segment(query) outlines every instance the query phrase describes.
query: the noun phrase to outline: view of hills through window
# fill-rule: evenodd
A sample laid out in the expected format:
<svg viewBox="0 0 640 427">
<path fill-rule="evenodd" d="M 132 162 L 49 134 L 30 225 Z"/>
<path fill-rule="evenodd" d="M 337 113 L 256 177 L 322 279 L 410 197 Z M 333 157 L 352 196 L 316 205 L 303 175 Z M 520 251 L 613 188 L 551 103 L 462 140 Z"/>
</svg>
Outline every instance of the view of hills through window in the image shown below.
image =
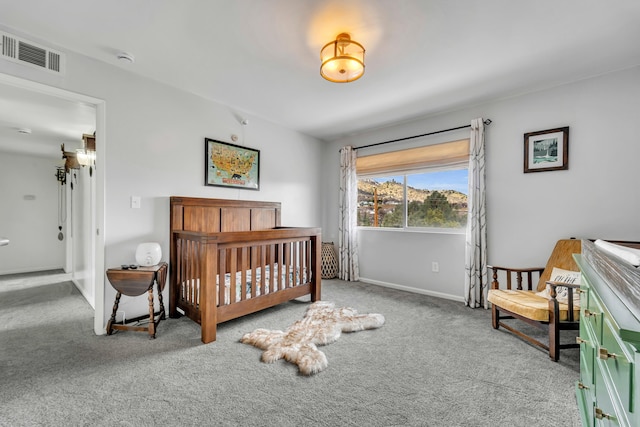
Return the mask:
<svg viewBox="0 0 640 427">
<path fill-rule="evenodd" d="M 358 225 L 372 227 L 404 228 L 405 212 L 406 212 L 406 227 L 412 227 L 461 228 L 466 226 L 467 212 L 468 173 L 467 169 L 460 169 L 407 175 L 362 178 L 358 178 Z M 405 202 L 405 184 L 407 200 Z"/>
</svg>

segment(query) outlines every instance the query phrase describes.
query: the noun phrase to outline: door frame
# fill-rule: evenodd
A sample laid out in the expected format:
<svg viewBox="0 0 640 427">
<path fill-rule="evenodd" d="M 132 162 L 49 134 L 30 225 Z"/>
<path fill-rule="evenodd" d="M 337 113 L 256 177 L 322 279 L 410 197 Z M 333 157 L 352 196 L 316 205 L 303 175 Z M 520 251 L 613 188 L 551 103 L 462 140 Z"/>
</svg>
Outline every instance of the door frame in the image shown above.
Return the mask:
<svg viewBox="0 0 640 427">
<path fill-rule="evenodd" d="M 98 335 L 105 335 L 105 320 L 104 290 L 105 282 L 104 278 L 105 252 L 104 234 L 105 228 L 105 192 L 106 120 L 106 106 L 104 100 L 21 78 L 2 73 L 0 73 L 0 83 L 60 98 L 74 102 L 80 102 L 94 105 L 96 110 L 96 167 L 94 171 L 95 183 L 95 209 L 93 209 L 91 222 L 96 234 L 89 239 L 95 241 L 92 260 L 93 270 L 90 276 L 93 282 L 95 311 L 94 312 L 94 332 Z"/>
</svg>

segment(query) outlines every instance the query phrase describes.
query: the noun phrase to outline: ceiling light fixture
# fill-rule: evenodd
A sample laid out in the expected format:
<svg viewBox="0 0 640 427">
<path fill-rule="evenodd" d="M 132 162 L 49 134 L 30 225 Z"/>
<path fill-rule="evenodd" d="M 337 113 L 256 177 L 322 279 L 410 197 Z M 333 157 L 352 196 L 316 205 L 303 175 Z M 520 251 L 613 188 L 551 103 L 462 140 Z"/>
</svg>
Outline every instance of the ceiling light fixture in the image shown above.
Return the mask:
<svg viewBox="0 0 640 427">
<path fill-rule="evenodd" d="M 322 77 L 331 82 L 341 83 L 352 82 L 363 76 L 365 67 L 364 60 L 365 49 L 360 43 L 353 41 L 348 33 L 342 33 L 337 36 L 335 40 L 328 43 L 321 49 L 321 62 L 320 73 Z"/>
</svg>

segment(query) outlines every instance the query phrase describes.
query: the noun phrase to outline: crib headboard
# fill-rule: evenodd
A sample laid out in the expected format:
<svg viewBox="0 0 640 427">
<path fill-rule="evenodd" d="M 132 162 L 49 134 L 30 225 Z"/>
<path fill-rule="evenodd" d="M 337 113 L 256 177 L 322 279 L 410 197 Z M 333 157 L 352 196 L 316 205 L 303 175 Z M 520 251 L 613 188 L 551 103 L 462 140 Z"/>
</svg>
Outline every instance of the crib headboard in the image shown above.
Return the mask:
<svg viewBox="0 0 640 427">
<path fill-rule="evenodd" d="M 269 229 L 281 226 L 281 204 L 277 202 L 270 202 L 218 199 L 171 196 L 170 201 L 170 226 L 172 231 L 219 232 L 251 231 Z"/>
</svg>

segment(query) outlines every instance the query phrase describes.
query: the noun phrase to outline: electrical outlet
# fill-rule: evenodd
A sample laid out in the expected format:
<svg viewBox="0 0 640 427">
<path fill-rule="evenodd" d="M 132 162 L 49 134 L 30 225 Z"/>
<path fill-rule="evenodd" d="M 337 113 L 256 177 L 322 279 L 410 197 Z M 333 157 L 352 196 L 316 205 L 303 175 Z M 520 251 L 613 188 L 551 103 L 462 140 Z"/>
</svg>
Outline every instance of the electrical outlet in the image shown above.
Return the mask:
<svg viewBox="0 0 640 427">
<path fill-rule="evenodd" d="M 432 272 L 437 272 L 435 273 L 439 272 L 439 263 L 437 262 L 432 262 Z"/>
</svg>

